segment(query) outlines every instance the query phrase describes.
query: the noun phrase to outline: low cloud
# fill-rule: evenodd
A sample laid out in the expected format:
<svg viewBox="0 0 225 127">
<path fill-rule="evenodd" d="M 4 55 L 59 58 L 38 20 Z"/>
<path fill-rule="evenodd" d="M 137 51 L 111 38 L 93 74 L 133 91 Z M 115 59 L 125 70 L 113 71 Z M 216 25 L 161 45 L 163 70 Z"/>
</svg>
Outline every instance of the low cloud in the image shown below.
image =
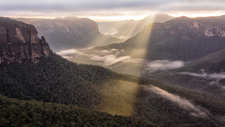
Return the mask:
<svg viewBox="0 0 225 127">
<path fill-rule="evenodd" d="M 182 108 L 188 111 L 190 111 L 190 115 L 192 115 L 198 117 L 206 117 L 208 112 L 207 110 L 193 104 L 189 101 L 183 98 L 181 98 L 177 95 L 172 94 L 158 87 L 151 86 L 153 87 L 146 87 L 146 89 L 151 91 L 165 98 L 166 99 L 167 99 L 177 104 Z"/>
<path fill-rule="evenodd" d="M 218 73 L 208 74 L 204 72 L 205 73 L 199 73 L 185 72 L 179 72 L 181 73 L 177 73 L 180 74 L 187 75 L 199 77 L 209 79 L 224 79 L 225 77 L 225 73 Z"/>
<path fill-rule="evenodd" d="M 112 28 L 107 32 L 103 32 L 103 34 L 108 35 L 113 35 L 119 32 L 118 31 L 118 30 L 114 28 Z"/>
<path fill-rule="evenodd" d="M 110 65 L 130 58 L 130 56 L 118 56 L 121 52 L 125 52 L 123 50 L 113 49 L 109 50 L 105 50 L 91 53 L 85 53 L 84 51 L 80 50 L 72 49 L 68 49 L 70 50 L 63 50 L 59 52 L 56 53 L 58 54 L 65 58 L 70 59 L 76 58 L 79 59 L 80 57 L 94 61 L 95 61 L 99 62 L 95 64 L 106 66 L 108 66 Z M 76 61 L 79 62 L 79 61 L 80 60 Z M 85 61 L 87 61 L 86 59 Z"/>
<path fill-rule="evenodd" d="M 56 53 L 59 54 L 59 55 L 64 57 L 72 55 L 83 55 L 83 53 L 75 49 L 71 49 L 67 50 L 63 50 Z"/>
<path fill-rule="evenodd" d="M 112 64 L 116 63 L 120 61 L 122 61 L 126 59 L 129 59 L 130 57 L 131 56 L 126 56 L 118 57 L 115 55 L 114 55 L 110 54 L 112 55 L 107 55 L 103 56 L 91 55 L 93 56 L 89 58 L 96 61 L 99 61 L 103 63 L 103 65 L 108 66 Z"/>
<path fill-rule="evenodd" d="M 179 68 L 184 66 L 184 62 L 182 61 L 177 61 L 161 60 L 155 60 L 157 61 L 152 61 L 146 64 L 145 66 L 145 70 L 146 70 L 150 72 L 160 71 L 164 71 L 174 69 Z"/>
<path fill-rule="evenodd" d="M 57 53 L 65 58 L 79 62 L 80 59 L 82 63 L 95 64 L 102 66 L 106 66 L 106 67 L 116 63 L 120 62 L 120 63 L 112 67 L 111 70 L 114 67 L 120 67 L 130 69 L 130 67 L 134 67 L 139 68 L 135 70 L 138 71 L 144 74 L 149 74 L 153 73 L 158 72 L 169 70 L 179 68 L 184 66 L 184 63 L 185 62 L 176 60 L 178 61 L 161 60 L 151 61 L 143 59 L 136 58 L 132 58 L 129 56 L 127 55 L 123 56 L 119 55 L 125 51 L 123 50 L 114 49 L 97 51 L 86 52 L 85 50 L 80 50 L 72 49 L 68 50 L 64 50 Z"/>
</svg>

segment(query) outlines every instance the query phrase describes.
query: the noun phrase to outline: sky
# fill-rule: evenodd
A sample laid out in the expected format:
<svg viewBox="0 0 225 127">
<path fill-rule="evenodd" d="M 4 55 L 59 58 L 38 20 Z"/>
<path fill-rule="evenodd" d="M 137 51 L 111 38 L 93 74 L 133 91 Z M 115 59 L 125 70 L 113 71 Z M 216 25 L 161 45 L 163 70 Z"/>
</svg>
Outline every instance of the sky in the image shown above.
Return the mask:
<svg viewBox="0 0 225 127">
<path fill-rule="evenodd" d="M 82 17 L 87 17 L 92 19 L 96 21 L 112 21 L 132 19 L 137 20 L 141 19 L 149 15 L 159 13 L 163 13 L 168 14 L 175 17 L 184 16 L 192 17 L 207 16 L 214 16 L 225 15 L 225 0 L 0 0 L 0 16 L 9 17 L 21 17 L 44 18 L 51 18 L 71 16 Z"/>
</svg>

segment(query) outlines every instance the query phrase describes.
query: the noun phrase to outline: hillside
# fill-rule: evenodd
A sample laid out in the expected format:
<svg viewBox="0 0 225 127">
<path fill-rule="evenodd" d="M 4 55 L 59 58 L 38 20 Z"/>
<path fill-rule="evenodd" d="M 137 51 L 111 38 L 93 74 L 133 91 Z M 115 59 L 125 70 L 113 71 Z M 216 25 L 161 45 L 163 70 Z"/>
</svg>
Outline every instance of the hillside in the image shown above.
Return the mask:
<svg viewBox="0 0 225 127">
<path fill-rule="evenodd" d="M 116 114 L 132 116 L 147 120 L 162 126 L 178 126 L 182 125 L 193 126 L 220 126 L 222 121 L 220 116 L 225 114 L 225 104 L 223 100 L 209 95 L 170 86 L 158 81 L 143 79 L 133 76 L 118 74 L 98 66 L 78 64 L 70 62 L 56 55 L 46 58 L 42 58 L 40 62 L 36 64 L 27 64 L 1 65 L 0 80 L 1 84 L 0 93 L 4 96 L 28 100 L 35 99 L 33 100 L 56 103 L 70 104 L 85 108 Z M 170 98 L 170 96 L 178 99 L 178 100 Z M 183 98 L 180 100 L 177 98 Z"/>
<path fill-rule="evenodd" d="M 105 113 L 94 111 L 89 110 L 75 106 L 71 105 L 66 105 L 54 103 L 38 102 L 33 100 L 29 101 L 20 100 L 16 99 L 13 99 L 0 95 L 0 127 L 15 126 L 34 126 L 38 127 L 47 126 L 45 127 L 52 126 L 65 126 L 69 127 L 92 126 L 135 126 L 152 127 L 156 127 L 157 125 L 150 122 L 141 120 L 136 118 L 115 115 L 115 116 Z"/>
<path fill-rule="evenodd" d="M 170 84 L 187 88 L 195 90 L 197 90 L 205 92 L 224 98 L 224 77 L 225 79 L 224 73 L 225 67 L 224 69 L 225 60 L 224 56 L 225 54 L 225 50 L 222 50 L 208 55 L 196 60 L 191 61 L 183 67 L 169 71 L 156 75 L 152 76 L 148 75 L 143 75 L 144 77 L 148 77 L 155 78 L 159 80 L 164 81 Z"/>
<path fill-rule="evenodd" d="M 134 36 L 140 32 L 142 31 L 142 30 L 145 26 L 155 22 L 162 22 L 160 23 L 170 20 L 174 18 L 170 16 L 165 14 L 156 14 L 154 15 L 150 15 L 140 20 L 126 20 L 122 21 L 108 22 L 97 22 L 100 31 L 105 34 L 110 35 L 114 37 L 119 38 L 125 40 L 126 40 Z"/>
<path fill-rule="evenodd" d="M 192 19 L 185 17 L 181 17 L 162 23 L 155 23 L 145 27 L 139 34 L 128 40 L 122 43 L 118 44 L 113 44 L 106 46 L 94 48 L 100 50 L 115 49 L 124 50 L 124 52 L 120 53 L 119 56 L 130 55 L 131 57 L 147 59 L 148 60 L 160 60 L 164 59 L 173 60 L 177 60 L 188 61 L 196 59 L 223 49 L 225 48 L 225 43 L 223 43 L 225 40 L 225 29 L 223 25 L 215 25 L 215 23 L 205 23 L 202 21 L 198 21 L 198 19 Z"/>
<path fill-rule="evenodd" d="M 44 35 L 50 46 L 54 51 L 56 51 L 75 48 L 84 48 L 96 46 L 100 46 L 109 44 L 122 42 L 122 40 L 113 37 L 109 35 L 104 35 L 99 32 L 97 23 L 87 18 L 65 17 L 66 18 L 46 19 L 37 19 L 21 18 L 16 20 L 22 21 L 26 23 L 32 24 L 36 27 L 39 32 L 39 35 Z"/>
<path fill-rule="evenodd" d="M 117 73 L 99 66 L 80 64 L 69 61 L 51 52 L 48 56 L 36 54 L 38 61 L 22 62 L 4 62 L 0 64 L 0 95 L 0 110 L 0 121 L 3 126 L 30 125 L 40 126 L 44 125 L 61 126 L 85 125 L 89 126 L 90 124 L 99 125 L 100 123 L 99 118 L 106 119 L 100 126 L 110 125 L 115 126 L 129 125 L 158 126 L 172 127 L 177 126 L 212 126 L 219 127 L 225 125 L 224 117 L 225 113 L 225 104 L 224 99 L 207 94 L 186 89 L 172 86 L 156 80 L 146 79 L 134 76 Z M 19 31 L 20 25 L 9 29 L 6 27 L 8 33 L 17 31 L 16 36 L 9 36 L 5 43 L 10 47 L 15 47 L 19 49 L 15 43 L 20 44 L 24 37 L 28 36 L 32 40 L 27 43 L 32 44 L 36 38 L 40 42 L 42 39 L 37 38 L 37 32 L 33 36 Z M 32 50 L 32 45 L 28 47 L 31 55 L 37 50 Z M 11 26 L 21 22 L 10 20 Z M 10 59 L 21 59 L 11 55 L 10 55 Z M 17 38 L 14 43 L 10 43 L 13 37 Z M 8 51 L 3 54 L 14 54 L 7 50 Z M 125 119 L 125 121 L 121 123 L 121 119 Z M 22 23 L 23 27 L 28 24 Z M 54 115 L 47 113 L 51 111 Z M 108 53 L 108 50 L 101 53 Z M 9 98 L 16 98 L 20 100 L 11 99 Z M 117 52 L 117 50 L 112 50 L 112 52 Z M 36 29 L 32 25 L 32 29 Z M 131 121 L 131 123 L 123 123 Z M 26 45 L 26 40 L 23 45 Z M 40 45 L 38 43 L 34 45 Z"/>
</svg>

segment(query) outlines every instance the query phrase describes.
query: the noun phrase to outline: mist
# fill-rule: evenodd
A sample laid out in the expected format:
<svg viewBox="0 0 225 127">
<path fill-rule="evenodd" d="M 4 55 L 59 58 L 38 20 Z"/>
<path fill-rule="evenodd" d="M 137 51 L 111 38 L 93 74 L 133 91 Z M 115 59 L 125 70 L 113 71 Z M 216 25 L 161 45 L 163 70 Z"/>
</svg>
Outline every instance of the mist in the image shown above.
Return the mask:
<svg viewBox="0 0 225 127">
<path fill-rule="evenodd" d="M 181 72 L 177 74 L 189 75 L 192 76 L 199 77 L 207 79 L 224 79 L 225 77 L 225 73 L 224 72 L 220 73 L 216 73 L 208 74 L 204 72 L 203 73 L 199 73 L 185 72 Z"/>
<path fill-rule="evenodd" d="M 123 50 L 114 49 L 108 50 L 98 51 L 90 53 L 88 53 L 83 50 L 70 49 L 68 50 L 63 50 L 56 53 L 58 54 L 65 58 L 70 60 L 74 60 L 76 62 L 82 62 L 78 60 L 80 59 L 81 60 L 86 59 L 85 61 L 89 62 L 87 63 L 92 63 L 103 66 L 108 66 L 115 63 L 125 60 L 130 58 L 130 56 L 118 56 Z"/>
<path fill-rule="evenodd" d="M 144 59 L 136 58 L 132 58 L 132 57 L 128 55 L 123 55 L 123 56 L 120 54 L 124 53 L 124 50 L 113 49 L 107 50 L 103 50 L 99 51 L 94 50 L 88 51 L 90 50 L 83 50 L 71 49 L 67 50 L 64 50 L 56 53 L 67 59 L 71 60 L 75 62 L 82 63 L 99 65 L 101 66 L 108 67 L 113 70 L 116 71 L 123 73 L 127 73 L 137 75 L 140 73 L 145 74 L 152 74 L 152 73 L 165 71 L 178 68 L 183 67 L 185 63 L 184 61 L 176 60 L 178 61 L 160 60 L 151 61 Z M 130 70 L 135 70 L 133 71 Z"/>
<path fill-rule="evenodd" d="M 183 98 L 181 98 L 177 95 L 172 94 L 158 87 L 153 86 L 151 87 L 145 87 L 146 89 L 151 91 L 161 96 L 166 99 L 167 99 L 177 104 L 182 108 L 190 112 L 190 116 L 191 115 L 198 117 L 206 117 L 208 112 L 207 110 L 202 108 L 203 107 L 197 106 L 193 104 L 189 101 Z"/>
<path fill-rule="evenodd" d="M 180 68 L 184 66 L 184 62 L 182 61 L 177 61 L 161 60 L 158 60 L 154 61 L 148 62 L 146 66 L 145 65 L 145 70 L 150 71 L 148 72 L 163 71 L 174 69 Z"/>
<path fill-rule="evenodd" d="M 109 32 L 108 30 L 107 32 L 103 30 L 102 31 L 100 30 L 103 34 L 107 35 L 111 35 L 112 36 L 117 33 L 118 33 L 118 30 L 115 28 L 111 28 Z"/>
<path fill-rule="evenodd" d="M 57 54 L 63 57 L 64 57 L 72 55 L 83 55 L 83 53 L 75 49 L 71 49 L 67 50 L 64 50 L 57 52 Z"/>
</svg>

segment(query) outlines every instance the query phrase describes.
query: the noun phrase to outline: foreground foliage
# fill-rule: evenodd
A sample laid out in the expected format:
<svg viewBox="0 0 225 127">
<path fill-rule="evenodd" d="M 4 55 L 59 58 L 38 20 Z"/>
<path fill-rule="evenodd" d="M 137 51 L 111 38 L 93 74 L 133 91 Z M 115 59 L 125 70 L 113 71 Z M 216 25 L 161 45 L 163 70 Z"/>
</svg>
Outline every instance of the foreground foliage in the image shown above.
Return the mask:
<svg viewBox="0 0 225 127">
<path fill-rule="evenodd" d="M 39 127 L 48 127 L 52 126 L 54 127 L 58 126 L 77 127 L 90 127 L 94 126 L 98 127 L 101 126 L 110 127 L 108 126 L 115 127 L 121 126 L 128 127 L 139 126 L 146 127 L 157 126 L 151 122 L 145 121 L 135 118 L 116 115 L 115 116 L 105 113 L 98 112 L 76 107 L 77 106 L 52 103 L 41 102 L 33 101 L 35 100 L 29 101 L 20 100 L 10 98 L 0 95 L 0 127 L 28 127 L 32 126 Z"/>
<path fill-rule="evenodd" d="M 225 105 L 224 101 L 209 95 L 175 87 L 165 84 L 159 81 L 146 79 L 128 75 L 119 74 L 98 66 L 78 64 L 66 60 L 57 55 L 55 55 L 50 57 L 41 59 L 39 63 L 35 64 L 24 64 L 4 65 L 0 65 L 0 94 L 13 98 L 17 98 L 21 100 L 32 100 L 42 101 L 41 105 L 46 104 L 57 105 L 54 103 L 59 103 L 69 105 L 73 105 L 84 108 L 92 110 L 137 117 L 147 121 L 151 121 L 161 126 L 220 126 L 224 125 L 221 121 L 220 116 L 225 116 Z M 178 104 L 176 104 L 161 96 L 156 94 L 157 93 L 147 91 L 145 87 L 149 88 L 152 86 L 156 86 L 182 98 L 190 100 L 195 104 L 205 108 L 208 112 L 206 117 L 198 117 L 191 115 L 190 111 L 183 108 Z M 11 122 L 8 115 L 4 120 Z M 87 115 L 86 111 L 83 115 Z M 10 111 L 5 114 L 10 114 Z M 46 102 L 52 102 L 50 103 L 44 103 Z M 17 121 L 13 121 L 14 124 Z"/>
</svg>

